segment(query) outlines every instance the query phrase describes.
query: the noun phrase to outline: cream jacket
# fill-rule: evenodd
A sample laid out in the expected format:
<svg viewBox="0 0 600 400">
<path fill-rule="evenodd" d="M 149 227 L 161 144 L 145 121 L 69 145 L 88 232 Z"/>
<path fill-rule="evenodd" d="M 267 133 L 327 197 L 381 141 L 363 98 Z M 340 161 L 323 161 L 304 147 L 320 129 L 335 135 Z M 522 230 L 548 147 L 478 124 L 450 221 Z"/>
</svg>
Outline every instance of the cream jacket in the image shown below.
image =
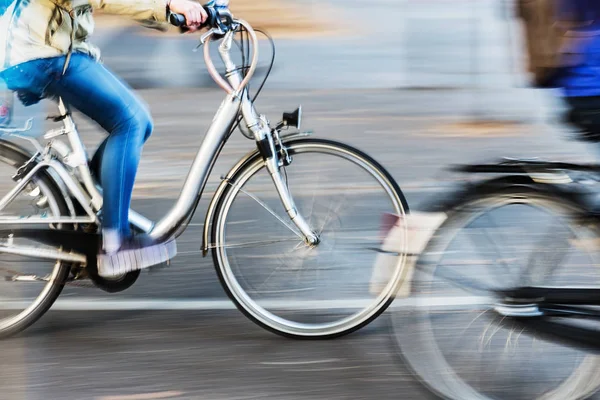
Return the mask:
<svg viewBox="0 0 600 400">
<path fill-rule="evenodd" d="M 166 0 L 15 0 L 0 19 L 0 71 L 23 62 L 35 59 L 53 57 L 67 54 L 72 45 L 72 51 L 87 53 L 98 59 L 100 55 L 99 50 L 88 41 L 94 29 L 93 10 L 101 10 L 106 13 L 124 15 L 136 20 L 144 21 L 165 22 L 167 17 L 166 8 Z"/>
</svg>

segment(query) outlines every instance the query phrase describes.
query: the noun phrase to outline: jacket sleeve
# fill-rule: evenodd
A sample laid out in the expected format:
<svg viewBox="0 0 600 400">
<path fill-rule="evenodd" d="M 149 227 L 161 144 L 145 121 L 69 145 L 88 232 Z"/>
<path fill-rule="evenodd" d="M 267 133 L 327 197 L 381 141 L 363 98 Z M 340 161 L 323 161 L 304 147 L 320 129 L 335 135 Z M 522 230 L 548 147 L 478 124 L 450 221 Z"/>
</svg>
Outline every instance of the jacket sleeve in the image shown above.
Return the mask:
<svg viewBox="0 0 600 400">
<path fill-rule="evenodd" d="M 166 8 L 167 0 L 90 0 L 90 3 L 94 9 L 100 10 L 108 14 L 112 14 L 128 16 L 134 19 L 139 20 L 166 22 L 167 18 L 167 12 Z"/>
</svg>

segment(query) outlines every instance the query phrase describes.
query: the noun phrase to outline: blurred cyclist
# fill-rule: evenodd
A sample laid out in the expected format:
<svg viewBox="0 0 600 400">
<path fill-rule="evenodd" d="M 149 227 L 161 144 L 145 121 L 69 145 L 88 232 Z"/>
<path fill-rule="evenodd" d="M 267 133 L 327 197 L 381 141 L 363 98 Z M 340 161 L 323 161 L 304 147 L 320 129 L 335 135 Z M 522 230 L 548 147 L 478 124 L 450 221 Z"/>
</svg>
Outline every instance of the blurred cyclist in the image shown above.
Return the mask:
<svg viewBox="0 0 600 400">
<path fill-rule="evenodd" d="M 153 124 L 147 107 L 128 86 L 99 62 L 99 50 L 88 41 L 94 26 L 92 12 L 96 10 L 125 16 L 141 21 L 166 22 L 170 12 L 183 14 L 191 31 L 198 30 L 207 17 L 202 5 L 189 0 L 15 0 L 0 17 L 0 77 L 25 105 L 32 105 L 47 97 L 51 98 L 62 97 L 64 101 L 98 123 L 109 134 L 96 153 L 92 164 L 103 188 L 102 246 L 98 256 L 98 271 L 101 276 L 111 277 L 120 275 L 131 270 L 145 268 L 173 257 L 176 251 L 174 242 L 158 243 L 143 235 L 131 236 L 128 217 L 133 187 L 143 145 L 152 132 Z M 0 114 L 7 111 L 0 106 Z"/>
<path fill-rule="evenodd" d="M 545 88 L 560 88 L 562 96 L 568 108 L 568 122 L 572 123 L 581 132 L 580 139 L 600 144 L 600 0 L 518 0 L 519 12 L 525 23 L 526 40 L 528 48 L 529 70 L 533 76 L 535 86 Z M 597 152 L 600 156 L 600 145 Z"/>
</svg>

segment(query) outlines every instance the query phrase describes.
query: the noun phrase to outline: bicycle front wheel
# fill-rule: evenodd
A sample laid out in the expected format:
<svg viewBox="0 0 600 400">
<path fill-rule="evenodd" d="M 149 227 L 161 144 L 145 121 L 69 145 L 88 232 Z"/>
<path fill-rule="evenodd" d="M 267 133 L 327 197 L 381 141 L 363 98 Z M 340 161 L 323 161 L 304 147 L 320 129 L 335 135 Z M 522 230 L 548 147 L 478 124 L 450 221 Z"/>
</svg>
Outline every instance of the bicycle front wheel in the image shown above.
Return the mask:
<svg viewBox="0 0 600 400">
<path fill-rule="evenodd" d="M 402 218 L 408 211 L 407 203 L 399 187 L 383 167 L 367 155 L 346 145 L 322 139 L 299 139 L 286 144 L 293 163 L 281 169 L 299 212 L 320 237 L 318 246 L 307 246 L 288 217 L 274 188 L 273 183 L 261 157 L 257 155 L 231 179 L 218 204 L 212 227 L 213 256 L 218 275 L 228 295 L 242 312 L 259 325 L 278 334 L 299 338 L 333 338 L 349 333 L 371 322 L 389 306 L 405 274 L 405 254 L 401 251 L 386 255 L 384 272 L 379 264 L 383 222 L 390 215 Z"/>
</svg>

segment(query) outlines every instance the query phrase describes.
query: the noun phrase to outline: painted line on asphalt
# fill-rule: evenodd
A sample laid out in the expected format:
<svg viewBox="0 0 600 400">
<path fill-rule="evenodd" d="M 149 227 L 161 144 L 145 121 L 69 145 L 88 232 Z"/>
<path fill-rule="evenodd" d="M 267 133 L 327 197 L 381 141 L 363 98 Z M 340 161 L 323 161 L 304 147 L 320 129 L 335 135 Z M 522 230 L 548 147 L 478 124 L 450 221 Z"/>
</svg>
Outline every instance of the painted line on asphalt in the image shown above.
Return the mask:
<svg viewBox="0 0 600 400">
<path fill-rule="evenodd" d="M 224 299 L 124 299 L 119 300 L 87 297 L 60 299 L 52 306 L 51 310 L 56 311 L 117 311 L 140 310 L 182 310 L 186 311 L 235 310 L 235 306 L 231 301 Z M 434 297 L 421 299 L 407 298 L 395 299 L 390 308 L 426 307 L 446 309 L 450 308 L 455 309 L 466 308 L 477 305 L 494 304 L 488 297 L 466 296 L 462 297 Z M 277 309 L 288 310 L 321 310 L 344 309 L 358 309 L 363 308 L 368 304 L 372 303 L 372 298 L 364 301 L 358 300 L 303 301 L 273 300 L 261 302 L 261 306 L 269 310 Z M 7 310 L 21 310 L 31 304 L 30 302 L 18 301 L 9 301 L 0 299 L 0 309 Z"/>
<path fill-rule="evenodd" d="M 129 395 L 122 395 L 102 396 L 97 398 L 97 400 L 153 400 L 164 399 L 183 396 L 186 393 L 179 391 L 168 391 L 164 392 L 144 393 Z"/>
</svg>

